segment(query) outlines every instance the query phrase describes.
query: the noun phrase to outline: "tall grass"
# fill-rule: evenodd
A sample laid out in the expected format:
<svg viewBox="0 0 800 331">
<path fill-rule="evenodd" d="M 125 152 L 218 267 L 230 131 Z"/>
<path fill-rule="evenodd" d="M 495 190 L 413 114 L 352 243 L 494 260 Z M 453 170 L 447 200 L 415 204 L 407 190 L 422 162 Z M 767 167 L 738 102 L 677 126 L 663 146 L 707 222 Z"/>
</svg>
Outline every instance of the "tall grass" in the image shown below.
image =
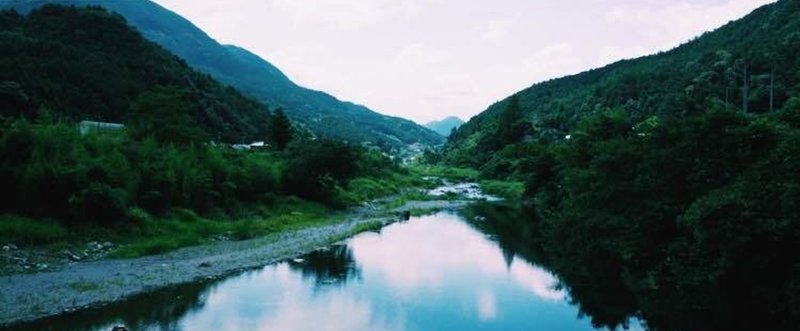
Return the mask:
<svg viewBox="0 0 800 331">
<path fill-rule="evenodd" d="M 482 191 L 487 194 L 501 197 L 507 200 L 516 201 L 521 199 L 525 189 L 525 184 L 522 182 L 492 180 L 484 180 L 479 183 Z"/>
<path fill-rule="evenodd" d="M 221 235 L 232 240 L 244 240 L 266 235 L 336 222 L 338 218 L 327 208 L 318 204 L 292 198 L 287 198 L 269 206 L 264 206 L 252 217 L 237 219 L 212 219 L 200 217 L 190 210 L 182 209 L 173 210 L 164 218 L 146 220 L 127 232 L 132 236 L 123 239 L 125 245 L 113 253 L 110 257 L 119 258 L 132 258 L 163 253 L 185 247 L 203 244 L 215 236 Z"/>
<path fill-rule="evenodd" d="M 9 242 L 24 245 L 44 245 L 51 244 L 65 240 L 69 238 L 69 231 L 58 222 L 46 220 L 38 220 L 12 215 L 0 215 L 0 242 Z"/>
</svg>

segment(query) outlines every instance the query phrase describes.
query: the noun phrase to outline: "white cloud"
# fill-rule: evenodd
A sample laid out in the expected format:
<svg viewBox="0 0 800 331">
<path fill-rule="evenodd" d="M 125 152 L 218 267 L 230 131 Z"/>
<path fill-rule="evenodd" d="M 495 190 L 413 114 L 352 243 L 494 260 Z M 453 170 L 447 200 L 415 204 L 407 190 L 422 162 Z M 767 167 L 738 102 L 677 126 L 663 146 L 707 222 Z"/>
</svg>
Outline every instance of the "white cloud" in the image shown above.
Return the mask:
<svg viewBox="0 0 800 331">
<path fill-rule="evenodd" d="M 478 294 L 476 301 L 478 316 L 481 321 L 488 321 L 493 320 L 497 317 L 498 311 L 497 305 L 497 300 L 496 296 L 493 291 L 489 290 L 481 290 Z"/>
<path fill-rule="evenodd" d="M 348 29 L 355 29 L 373 26 L 388 20 L 411 17 L 418 13 L 420 9 L 419 1 L 407 0 L 403 1 L 387 0 L 321 0 L 309 1 L 287 0 L 271 0 L 271 4 L 278 10 L 284 11 L 291 15 L 297 25 L 324 23 L 336 27 Z"/>
<path fill-rule="evenodd" d="M 527 72 L 532 78 L 534 77 L 539 81 L 557 77 L 572 73 L 576 73 L 585 68 L 585 63 L 581 56 L 577 54 L 575 47 L 567 43 L 558 43 L 556 44 L 548 45 L 539 50 L 535 53 L 524 60 L 523 65 Z"/>
<path fill-rule="evenodd" d="M 515 21 L 511 19 L 492 19 L 487 22 L 478 28 L 476 33 L 486 42 L 496 45 L 509 41 Z"/>
<path fill-rule="evenodd" d="M 510 272 L 512 279 L 532 293 L 543 299 L 553 301 L 562 301 L 565 297 L 565 293 L 561 290 L 554 289 L 557 284 L 557 279 L 550 273 L 540 268 L 533 266 L 527 262 L 515 258 L 511 265 Z"/>
<path fill-rule="evenodd" d="M 342 99 L 368 105 L 376 111 L 424 122 L 452 115 L 468 118 L 483 110 L 490 104 L 536 82 L 586 70 L 621 59 L 649 54 L 674 47 L 772 0 L 501 0 L 467 0 L 456 2 L 435 0 L 154 0 L 185 16 L 222 42 L 237 44 L 251 50 L 275 64 L 299 84 L 331 93 Z"/>
<path fill-rule="evenodd" d="M 758 0 L 729 0 L 716 3 L 681 1 L 671 2 L 645 2 L 634 5 L 618 6 L 609 11 L 605 16 L 606 20 L 611 23 L 624 25 L 649 40 L 649 43 L 656 46 L 657 50 L 666 50 L 689 40 L 702 32 L 712 30 L 732 20 L 745 15 L 756 7 L 772 1 Z"/>
</svg>

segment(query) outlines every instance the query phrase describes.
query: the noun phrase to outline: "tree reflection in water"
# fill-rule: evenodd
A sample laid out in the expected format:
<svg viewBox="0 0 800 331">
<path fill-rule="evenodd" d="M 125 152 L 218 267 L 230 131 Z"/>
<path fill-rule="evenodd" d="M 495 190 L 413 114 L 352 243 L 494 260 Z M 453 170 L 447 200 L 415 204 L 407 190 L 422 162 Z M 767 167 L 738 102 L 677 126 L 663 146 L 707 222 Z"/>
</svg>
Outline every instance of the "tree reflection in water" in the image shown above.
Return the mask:
<svg viewBox="0 0 800 331">
<path fill-rule="evenodd" d="M 83 310 L 37 321 L 13 326 L 0 330 L 9 331 L 35 330 L 40 331 L 59 330 L 81 331 L 100 330 L 109 330 L 115 325 L 125 325 L 130 330 L 180 330 L 178 323 L 182 317 L 194 312 L 202 310 L 205 304 L 205 298 L 209 292 L 213 290 L 218 280 L 207 281 L 185 284 L 135 296 L 127 300 L 114 303 L 100 308 Z"/>
<path fill-rule="evenodd" d="M 536 222 L 531 220 L 531 213 L 515 206 L 499 203 L 479 203 L 464 210 L 463 215 L 473 227 L 487 234 L 502 249 L 508 261 L 516 255 L 530 262 L 547 268 L 559 278 L 559 287 L 567 290 L 570 295 L 570 302 L 578 307 L 580 316 L 588 316 L 595 327 L 614 329 L 621 327 L 626 328 L 632 318 L 638 318 L 635 298 L 626 288 L 617 268 L 598 256 L 589 266 L 558 268 L 560 261 L 556 261 L 542 249 L 543 241 L 535 226 Z"/>
<path fill-rule="evenodd" d="M 546 231 L 545 221 L 536 218 L 532 212 L 497 204 L 478 204 L 462 212 L 473 227 L 489 235 L 508 256 L 518 256 L 548 269 L 559 278 L 559 286 L 568 292 L 572 304 L 578 307 L 581 315 L 590 317 L 595 327 L 614 329 L 627 326 L 631 320 L 638 320 L 652 330 L 797 330 L 800 302 L 799 286 L 792 281 L 800 268 L 792 265 L 770 269 L 758 264 L 762 259 L 740 259 L 725 266 L 727 273 L 715 278 L 711 274 L 720 266 L 692 264 L 692 258 L 678 255 L 671 260 L 665 261 L 665 270 L 650 270 L 629 262 L 625 264 L 608 249 L 593 249 L 600 243 L 613 243 L 614 239 L 595 234 L 596 243 L 589 239 L 584 242 L 558 242 Z M 654 252 L 636 252 L 637 256 L 647 256 Z M 581 256 L 570 253 L 581 250 Z M 705 277 L 698 277 L 706 270 Z M 584 247 L 576 250 L 576 244 Z"/>
<path fill-rule="evenodd" d="M 361 270 L 355 261 L 352 250 L 347 244 L 340 244 L 317 250 L 308 254 L 301 259 L 292 261 L 288 264 L 292 270 L 300 272 L 304 279 L 313 279 L 316 287 L 319 288 L 323 286 L 344 286 L 349 280 L 356 279 L 361 279 Z"/>
</svg>

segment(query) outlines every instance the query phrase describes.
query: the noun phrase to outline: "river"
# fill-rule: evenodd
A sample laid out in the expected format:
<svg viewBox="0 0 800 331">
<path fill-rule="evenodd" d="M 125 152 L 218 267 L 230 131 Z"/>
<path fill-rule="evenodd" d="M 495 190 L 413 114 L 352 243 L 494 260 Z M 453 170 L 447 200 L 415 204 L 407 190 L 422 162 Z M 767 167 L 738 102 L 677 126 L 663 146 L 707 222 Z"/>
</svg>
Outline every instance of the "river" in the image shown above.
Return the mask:
<svg viewBox="0 0 800 331">
<path fill-rule="evenodd" d="M 105 307 L 50 318 L 26 325 L 25 329 L 46 330 L 107 331 L 117 324 L 125 325 L 132 331 L 157 330 L 195 331 L 214 330 L 492 330 L 594 330 L 589 320 L 579 316 L 578 308 L 570 304 L 568 296 L 556 287 L 558 281 L 550 272 L 500 246 L 496 235 L 482 231 L 475 223 L 486 218 L 442 212 L 432 215 L 412 218 L 405 222 L 392 224 L 378 232 L 364 233 L 338 244 L 320 249 L 305 256 L 226 278 L 170 288 L 139 296 Z"/>
</svg>

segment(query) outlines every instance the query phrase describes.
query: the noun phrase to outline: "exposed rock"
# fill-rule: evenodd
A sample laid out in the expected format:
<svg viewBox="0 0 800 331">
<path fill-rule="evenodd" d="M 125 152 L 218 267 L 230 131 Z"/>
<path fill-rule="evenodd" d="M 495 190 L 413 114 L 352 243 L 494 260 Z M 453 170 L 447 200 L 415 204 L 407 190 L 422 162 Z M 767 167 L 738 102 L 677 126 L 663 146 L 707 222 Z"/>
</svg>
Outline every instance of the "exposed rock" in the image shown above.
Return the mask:
<svg viewBox="0 0 800 331">
<path fill-rule="evenodd" d="M 62 252 L 64 256 L 68 259 L 73 262 L 77 262 L 83 260 L 83 258 L 67 250 L 66 250 Z"/>
<path fill-rule="evenodd" d="M 199 268 L 207 268 L 211 267 L 211 263 L 207 262 L 203 262 L 198 265 Z"/>
</svg>

